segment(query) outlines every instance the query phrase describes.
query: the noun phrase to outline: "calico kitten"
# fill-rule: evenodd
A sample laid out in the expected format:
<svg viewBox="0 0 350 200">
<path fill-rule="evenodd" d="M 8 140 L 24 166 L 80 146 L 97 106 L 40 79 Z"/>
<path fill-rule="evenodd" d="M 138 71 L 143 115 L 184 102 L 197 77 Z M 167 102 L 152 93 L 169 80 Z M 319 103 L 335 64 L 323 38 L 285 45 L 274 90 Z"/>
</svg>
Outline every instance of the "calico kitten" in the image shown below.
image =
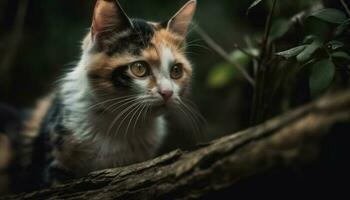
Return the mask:
<svg viewBox="0 0 350 200">
<path fill-rule="evenodd" d="M 52 151 L 51 157 L 38 157 L 33 160 L 37 163 L 36 172 L 45 171 L 45 180 L 61 182 L 76 177 L 80 177 L 92 171 L 108 168 L 123 166 L 147 160 L 156 156 L 158 150 L 167 134 L 167 128 L 164 114 L 173 111 L 188 113 L 192 108 L 185 104 L 185 98 L 189 91 L 192 74 L 192 67 L 185 54 L 185 39 L 196 8 L 196 0 L 191 0 L 178 11 L 170 20 L 160 23 L 129 18 L 123 10 L 117 0 L 97 0 L 93 16 L 92 28 L 83 41 L 81 59 L 77 66 L 63 78 L 60 85 L 53 98 L 52 103 L 42 123 L 36 151 L 41 152 Z M 38 165 L 46 165 L 49 159 L 49 167 L 44 170 Z"/>
</svg>

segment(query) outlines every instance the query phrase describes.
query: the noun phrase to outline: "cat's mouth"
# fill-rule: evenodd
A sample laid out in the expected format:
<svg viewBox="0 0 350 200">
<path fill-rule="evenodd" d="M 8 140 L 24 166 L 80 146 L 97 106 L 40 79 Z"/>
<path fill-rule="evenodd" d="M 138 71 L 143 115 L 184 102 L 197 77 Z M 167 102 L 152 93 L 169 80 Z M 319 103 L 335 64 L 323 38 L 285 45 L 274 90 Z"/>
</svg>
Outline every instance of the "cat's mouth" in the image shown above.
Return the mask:
<svg viewBox="0 0 350 200">
<path fill-rule="evenodd" d="M 156 103 L 152 105 L 153 110 L 154 109 L 158 109 L 163 110 L 161 109 L 166 109 L 170 106 L 166 103 L 164 102 L 158 102 L 160 103 Z"/>
<path fill-rule="evenodd" d="M 173 105 L 173 101 L 169 100 L 169 101 L 158 100 L 160 101 L 153 102 L 151 106 L 152 110 L 158 113 L 164 113 L 170 109 L 171 109 Z"/>
</svg>

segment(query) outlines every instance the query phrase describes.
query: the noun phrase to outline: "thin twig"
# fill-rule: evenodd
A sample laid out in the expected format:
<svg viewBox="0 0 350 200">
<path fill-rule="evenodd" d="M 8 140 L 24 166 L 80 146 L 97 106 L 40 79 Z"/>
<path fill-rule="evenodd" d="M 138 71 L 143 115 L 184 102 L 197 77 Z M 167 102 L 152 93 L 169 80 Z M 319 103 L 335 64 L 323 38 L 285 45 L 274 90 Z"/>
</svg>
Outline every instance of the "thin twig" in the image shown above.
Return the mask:
<svg viewBox="0 0 350 200">
<path fill-rule="evenodd" d="M 256 79 L 258 71 L 259 61 L 259 57 L 258 59 L 254 59 L 253 62 L 253 77 Z M 246 36 L 244 39 L 246 44 L 248 48 L 253 49 L 254 47 L 252 43 L 252 41 L 250 37 Z"/>
<path fill-rule="evenodd" d="M 11 38 L 9 44 L 9 49 L 3 59 L 0 66 L 0 70 L 7 71 L 10 67 L 15 58 L 18 47 L 19 44 L 21 40 L 24 27 L 28 4 L 28 0 L 23 0 L 19 2 L 19 3 L 17 11 Z"/>
<path fill-rule="evenodd" d="M 197 25 L 196 27 L 196 31 L 211 48 L 223 58 L 228 62 L 235 66 L 243 75 L 252 86 L 255 87 L 255 82 L 254 80 L 245 69 L 243 66 L 231 58 L 229 54 L 219 45 L 202 29 Z"/>
<path fill-rule="evenodd" d="M 266 52 L 268 48 L 268 41 L 271 30 L 272 24 L 272 20 L 276 6 L 277 0 L 274 0 L 272 8 L 267 19 L 265 31 L 263 41 L 261 53 L 261 63 L 265 62 L 263 60 L 263 59 L 265 56 Z"/>
<path fill-rule="evenodd" d="M 350 10 L 346 3 L 345 4 L 344 0 L 340 0 L 347 13 L 349 16 L 350 18 Z"/>
</svg>

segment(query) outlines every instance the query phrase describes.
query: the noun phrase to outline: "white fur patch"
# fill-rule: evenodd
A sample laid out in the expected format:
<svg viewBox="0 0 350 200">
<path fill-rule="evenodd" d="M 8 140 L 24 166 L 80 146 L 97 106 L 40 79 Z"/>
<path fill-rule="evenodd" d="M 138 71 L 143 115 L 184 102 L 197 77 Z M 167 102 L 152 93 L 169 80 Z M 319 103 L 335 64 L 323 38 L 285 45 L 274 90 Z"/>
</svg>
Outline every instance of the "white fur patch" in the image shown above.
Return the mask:
<svg viewBox="0 0 350 200">
<path fill-rule="evenodd" d="M 160 55 L 161 67 L 162 71 L 167 72 L 168 75 L 169 73 L 169 68 L 171 64 L 175 61 L 175 58 L 170 48 L 163 44 L 161 46 L 160 52 L 161 50 Z"/>
<path fill-rule="evenodd" d="M 173 63 L 175 60 L 174 54 L 172 52 L 170 48 L 163 44 L 162 43 L 160 50 L 160 64 L 161 62 L 160 71 L 160 75 L 156 78 L 158 78 L 158 85 L 159 89 L 164 90 L 173 90 L 173 85 L 174 85 L 173 81 L 170 77 L 170 68 Z"/>
</svg>

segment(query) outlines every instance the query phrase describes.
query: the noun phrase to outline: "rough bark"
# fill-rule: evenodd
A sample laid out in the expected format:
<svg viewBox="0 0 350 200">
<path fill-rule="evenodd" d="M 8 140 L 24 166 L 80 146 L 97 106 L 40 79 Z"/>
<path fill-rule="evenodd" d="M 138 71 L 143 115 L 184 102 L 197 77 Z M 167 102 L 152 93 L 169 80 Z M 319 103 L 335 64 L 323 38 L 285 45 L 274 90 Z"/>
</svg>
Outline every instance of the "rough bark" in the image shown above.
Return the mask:
<svg viewBox="0 0 350 200">
<path fill-rule="evenodd" d="M 276 118 L 256 127 L 221 138 L 210 143 L 199 146 L 197 150 L 190 152 L 185 152 L 178 150 L 150 161 L 126 167 L 106 170 L 92 173 L 86 177 L 61 186 L 36 192 L 9 197 L 11 199 L 176 199 L 217 198 L 220 194 L 245 195 L 249 196 L 251 192 L 275 193 L 284 188 L 283 183 L 289 186 L 285 189 L 290 195 L 294 193 L 296 189 L 301 187 L 299 183 L 305 184 L 308 189 L 315 188 L 306 184 L 317 184 L 319 175 L 317 171 L 324 169 L 328 162 L 327 151 L 334 151 L 333 147 L 341 147 L 342 136 L 350 134 L 350 91 L 346 93 L 328 96 L 316 102 Z M 324 180 L 330 177 L 328 172 L 319 180 Z M 343 174 L 336 168 L 334 174 Z M 338 145 L 331 144 L 335 137 Z M 337 157 L 336 163 L 345 158 Z M 322 194 L 322 188 L 318 188 L 318 193 Z M 301 176 L 301 181 L 296 177 Z M 304 180 L 304 176 L 310 178 Z M 328 183 L 332 185 L 337 183 Z"/>
</svg>

